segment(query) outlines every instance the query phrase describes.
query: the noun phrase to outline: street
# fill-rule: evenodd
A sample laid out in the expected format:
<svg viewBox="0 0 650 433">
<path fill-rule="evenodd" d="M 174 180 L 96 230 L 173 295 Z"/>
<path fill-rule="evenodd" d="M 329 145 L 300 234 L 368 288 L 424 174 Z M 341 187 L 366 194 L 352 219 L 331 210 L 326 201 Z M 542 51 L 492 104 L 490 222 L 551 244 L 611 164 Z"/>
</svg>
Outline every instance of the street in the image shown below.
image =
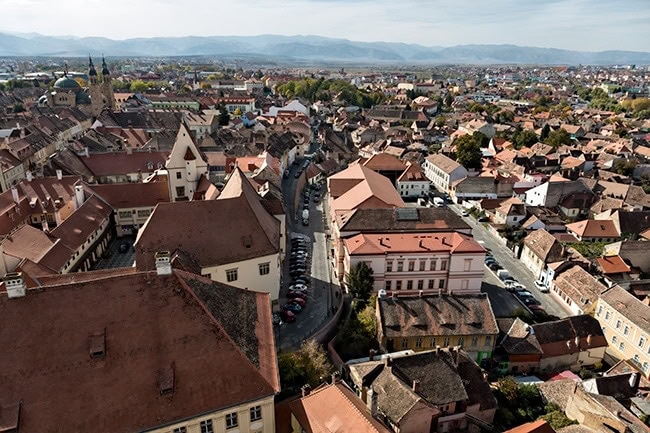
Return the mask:
<svg viewBox="0 0 650 433">
<path fill-rule="evenodd" d="M 504 269 L 508 270 L 513 277 L 527 288 L 541 303 L 543 307 L 549 315 L 561 318 L 568 317 L 569 313 L 559 304 L 555 300 L 550 294 L 540 292 L 534 285 L 535 277 L 521 261 L 513 256 L 513 252 L 497 239 L 482 223 L 478 223 L 471 215 L 462 219 L 472 227 L 474 238 L 481 243 L 485 247 L 490 249 L 494 257 L 497 261 Z M 448 207 L 461 216 L 462 206 L 455 204 L 450 204 Z M 502 288 L 503 285 L 486 266 L 485 270 L 486 274 L 491 274 Z M 495 309 L 500 307 L 492 305 Z"/>
<path fill-rule="evenodd" d="M 302 206 L 298 207 L 298 212 L 293 212 L 294 199 L 298 182 L 293 176 L 299 167 L 292 166 L 288 177 L 282 180 L 282 188 L 287 220 L 287 256 L 283 269 L 283 280 L 280 295 L 280 307 L 286 303 L 286 294 L 291 281 L 289 274 L 290 250 L 292 237 L 301 237 L 309 239 L 311 247 L 310 255 L 312 284 L 309 291 L 307 303 L 303 311 L 296 315 L 297 320 L 293 323 L 284 323 L 276 328 L 277 345 L 282 350 L 290 350 L 299 347 L 302 341 L 314 333 L 332 314 L 332 306 L 337 305 L 334 294 L 338 289 L 336 282 L 332 283 L 331 272 L 328 257 L 328 241 L 324 224 L 323 209 L 325 205 L 321 200 L 317 205 L 313 199 L 315 192 L 310 193 L 309 216 L 309 226 L 303 226 L 302 221 L 298 216 L 302 211 Z M 325 186 L 317 194 L 323 195 Z M 302 203 L 302 193 L 299 197 Z"/>
</svg>

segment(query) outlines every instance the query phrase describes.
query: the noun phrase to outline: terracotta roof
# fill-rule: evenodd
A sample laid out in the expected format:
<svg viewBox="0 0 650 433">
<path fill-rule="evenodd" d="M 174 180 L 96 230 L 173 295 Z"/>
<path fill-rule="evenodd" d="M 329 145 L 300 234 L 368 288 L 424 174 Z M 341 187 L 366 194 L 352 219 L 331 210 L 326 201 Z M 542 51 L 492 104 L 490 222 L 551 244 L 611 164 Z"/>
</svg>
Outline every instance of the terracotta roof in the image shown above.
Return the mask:
<svg viewBox="0 0 650 433">
<path fill-rule="evenodd" d="M 616 256 L 599 257 L 597 260 L 598 265 L 604 274 L 629 273 L 631 269 L 623 260 L 620 256 L 616 255 Z"/>
<path fill-rule="evenodd" d="M 136 273 L 28 290 L 24 298 L 10 299 L 3 293 L 0 297 L 0 327 L 7 332 L 0 333 L 0 347 L 11 348 L 12 357 L 0 357 L 0 368 L 3 372 L 3 391 L 0 397 L 0 408 L 21 402 L 20 433 L 60 431 L 61 424 L 72 430 L 106 432 L 146 430 L 273 395 L 274 388 L 249 358 L 235 340 L 240 329 L 252 315 L 259 323 L 258 340 L 268 348 L 271 363 L 275 362 L 268 296 L 231 288 L 228 296 L 238 296 L 240 305 L 256 305 L 241 315 L 239 310 L 232 309 L 229 323 L 222 323 L 222 318 L 213 315 L 209 306 L 192 285 L 197 280 L 214 292 L 222 291 L 224 286 L 176 270 L 173 275 L 160 276 L 153 272 Z M 24 318 L 30 316 L 30 327 L 23 326 Z M 172 392 L 167 396 L 161 386 L 169 386 Z M 104 351 L 93 359 L 91 350 Z M 132 410 L 135 403 L 139 410 Z"/>
<path fill-rule="evenodd" d="M 471 227 L 466 223 L 454 212 L 448 208 L 390 208 L 388 209 L 358 209 L 336 213 L 336 223 L 341 231 L 384 232 L 404 232 L 443 231 L 471 231 Z"/>
<path fill-rule="evenodd" d="M 609 305 L 636 325 L 650 335 L 650 307 L 619 286 L 615 286 L 601 294 L 601 300 Z"/>
<path fill-rule="evenodd" d="M 554 281 L 554 285 L 560 289 L 583 311 L 589 310 L 599 297 L 607 288 L 597 280 L 590 274 L 581 267 L 576 265 L 557 276 Z"/>
<path fill-rule="evenodd" d="M 572 316 L 567 318 L 554 321 L 530 325 L 534 331 L 534 336 L 542 350 L 545 358 L 573 353 L 578 349 L 583 351 L 599 347 L 607 347 L 607 342 L 604 336 L 602 329 L 598 320 L 589 315 L 584 314 L 577 316 Z M 576 346 L 576 339 L 579 341 Z"/>
<path fill-rule="evenodd" d="M 538 229 L 528 234 L 523 241 L 524 245 L 530 250 L 539 258 L 545 262 L 549 261 L 551 262 L 561 260 L 561 247 L 556 238 L 544 229 Z"/>
<path fill-rule="evenodd" d="M 531 354 L 542 355 L 542 350 L 540 345 L 534 335 L 534 332 L 531 326 L 520 319 L 516 318 L 509 329 L 508 329 L 505 337 L 500 345 L 509 354 Z"/>
<path fill-rule="evenodd" d="M 53 230 L 51 231 L 51 235 L 62 240 L 63 244 L 73 251 L 77 251 L 104 222 L 108 221 L 113 210 L 108 204 L 94 195 L 89 198 L 63 222 Z"/>
<path fill-rule="evenodd" d="M 454 232 L 432 233 L 375 233 L 359 234 L 344 240 L 345 246 L 350 255 L 380 254 L 391 253 L 428 253 L 439 252 L 460 253 L 484 253 L 485 249 L 470 236 Z"/>
<path fill-rule="evenodd" d="M 565 225 L 567 230 L 574 233 L 582 238 L 618 238 L 620 235 L 613 221 L 609 220 L 585 220 Z"/>
<path fill-rule="evenodd" d="M 158 163 L 164 167 L 169 152 L 160 152 L 152 151 L 150 152 L 116 153 L 92 154 L 88 157 L 80 158 L 95 177 L 115 175 L 124 175 L 137 172 L 148 173 L 158 168 Z"/>
<path fill-rule="evenodd" d="M 406 163 L 406 168 L 401 175 L 397 179 L 398 182 L 421 181 L 428 181 L 423 171 L 421 166 L 416 162 L 410 162 L 410 161 Z"/>
<path fill-rule="evenodd" d="M 2 248 L 2 252 L 7 255 L 12 256 L 21 260 L 25 258 L 38 263 L 53 246 L 57 239 L 43 232 L 43 231 L 29 225 L 24 225 L 1 241 Z"/>
<path fill-rule="evenodd" d="M 431 164 L 435 166 L 445 173 L 450 174 L 455 170 L 463 166 L 452 159 L 442 154 L 434 154 L 426 157 L 426 160 Z"/>
<path fill-rule="evenodd" d="M 331 204 L 331 210 L 335 212 L 343 210 L 352 210 L 362 206 L 377 208 L 392 207 L 405 207 L 403 200 L 389 179 L 371 170 L 364 168 L 364 178 L 342 194 L 333 200 Z"/>
<path fill-rule="evenodd" d="M 406 164 L 398 158 L 392 155 L 383 152 L 371 156 L 371 157 L 363 162 L 363 165 L 368 168 L 375 171 L 402 171 L 406 168 Z"/>
<path fill-rule="evenodd" d="M 315 389 L 306 396 L 289 403 L 293 414 L 306 433 L 389 433 L 390 431 L 371 416 L 366 405 L 361 401 L 359 397 L 342 382 L 338 382 L 334 384 L 324 384 Z"/>
<path fill-rule="evenodd" d="M 97 184 L 85 185 L 86 188 L 100 197 L 115 209 L 143 207 L 153 207 L 157 204 L 163 202 L 169 202 L 169 191 L 166 179 L 164 181 L 143 183 L 102 184 Z"/>
<path fill-rule="evenodd" d="M 557 433 L 545 420 L 538 420 L 536 421 L 527 423 L 506 431 L 503 433 Z"/>
<path fill-rule="evenodd" d="M 485 294 L 478 295 L 455 295 L 385 298 L 378 299 L 379 324 L 384 335 L 389 338 L 395 337 L 418 336 L 434 336 L 457 335 L 461 336 L 476 335 L 497 335 L 499 331 L 489 300 Z"/>
<path fill-rule="evenodd" d="M 136 265 L 139 270 L 154 269 L 154 254 L 159 251 L 183 251 L 188 254 L 202 266 L 220 265 L 275 254 L 279 251 L 280 222 L 266 211 L 260 202 L 259 197 L 238 168 L 233 173 L 217 200 L 164 203 L 158 204 L 145 225 L 140 231 L 136 243 Z M 180 222 L 192 230 L 169 230 L 169 228 L 177 226 Z"/>
</svg>

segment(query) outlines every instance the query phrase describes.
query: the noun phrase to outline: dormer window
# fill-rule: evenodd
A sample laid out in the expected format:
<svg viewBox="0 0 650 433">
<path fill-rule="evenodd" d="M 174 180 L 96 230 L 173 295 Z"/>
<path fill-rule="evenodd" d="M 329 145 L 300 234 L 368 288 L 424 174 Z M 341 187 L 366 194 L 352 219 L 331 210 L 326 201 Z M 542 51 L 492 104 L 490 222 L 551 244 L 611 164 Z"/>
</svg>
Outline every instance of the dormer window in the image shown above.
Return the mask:
<svg viewBox="0 0 650 433">
<path fill-rule="evenodd" d="M 94 359 L 99 359 L 104 358 L 106 352 L 105 337 L 105 330 L 100 330 L 102 331 L 97 331 L 92 334 L 89 339 L 89 347 L 90 357 Z"/>
<path fill-rule="evenodd" d="M 174 390 L 175 370 L 173 363 L 167 367 L 163 368 L 159 373 L 159 378 L 158 382 L 160 395 L 168 395 L 173 394 Z"/>
</svg>

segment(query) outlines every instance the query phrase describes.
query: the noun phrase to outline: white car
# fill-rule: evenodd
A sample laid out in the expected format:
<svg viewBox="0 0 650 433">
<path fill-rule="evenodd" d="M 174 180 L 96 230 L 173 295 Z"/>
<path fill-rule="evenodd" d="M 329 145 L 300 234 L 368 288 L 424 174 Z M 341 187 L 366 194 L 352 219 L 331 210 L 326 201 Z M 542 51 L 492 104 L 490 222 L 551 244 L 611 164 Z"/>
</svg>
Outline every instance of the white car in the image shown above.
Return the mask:
<svg viewBox="0 0 650 433">
<path fill-rule="evenodd" d="M 547 293 L 549 292 L 549 288 L 544 285 L 542 281 L 536 280 L 534 283 L 535 286 L 539 291 L 543 293 Z"/>
<path fill-rule="evenodd" d="M 464 209 L 461 213 L 461 216 L 465 217 L 469 216 L 469 213 L 465 210 Z"/>
</svg>

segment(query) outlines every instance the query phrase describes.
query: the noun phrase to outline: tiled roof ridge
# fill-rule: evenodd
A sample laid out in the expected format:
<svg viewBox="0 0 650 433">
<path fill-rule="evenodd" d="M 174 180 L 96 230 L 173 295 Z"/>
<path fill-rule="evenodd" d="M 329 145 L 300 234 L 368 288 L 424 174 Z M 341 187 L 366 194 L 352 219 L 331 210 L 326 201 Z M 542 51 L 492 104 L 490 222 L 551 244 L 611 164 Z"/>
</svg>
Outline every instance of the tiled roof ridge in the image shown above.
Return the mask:
<svg viewBox="0 0 650 433">
<path fill-rule="evenodd" d="M 185 271 L 174 269 L 173 272 L 174 277 L 177 279 L 187 294 L 189 294 L 203 311 L 213 324 L 215 326 L 221 331 L 228 341 L 235 349 L 240 358 L 242 358 L 244 363 L 248 363 L 253 370 L 257 372 L 267 385 L 272 389 L 274 389 L 274 387 L 261 372 L 259 368 L 255 366 L 252 362 L 212 313 L 209 310 L 205 304 L 188 285 L 184 278 L 193 278 L 208 284 L 212 284 L 213 281 L 201 276 L 196 275 Z"/>
<path fill-rule="evenodd" d="M 339 387 L 339 385 L 344 386 L 341 382 L 333 384 L 339 394 L 354 408 L 353 410 L 361 416 L 366 424 L 371 427 L 372 430 L 376 432 L 378 431 L 371 421 L 367 418 L 367 414 L 362 413 L 358 407 L 348 397 Z"/>
</svg>

